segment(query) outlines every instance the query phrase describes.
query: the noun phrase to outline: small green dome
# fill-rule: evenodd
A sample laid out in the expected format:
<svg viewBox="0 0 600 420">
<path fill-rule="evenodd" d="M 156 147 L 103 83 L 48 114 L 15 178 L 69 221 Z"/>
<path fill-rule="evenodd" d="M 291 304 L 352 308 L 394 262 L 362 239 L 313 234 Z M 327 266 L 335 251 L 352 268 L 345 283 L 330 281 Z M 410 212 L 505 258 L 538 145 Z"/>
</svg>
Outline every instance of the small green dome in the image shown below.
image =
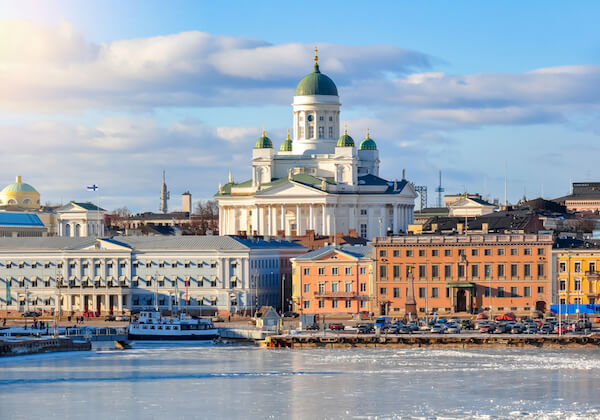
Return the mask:
<svg viewBox="0 0 600 420">
<path fill-rule="evenodd" d="M 337 88 L 332 79 L 320 72 L 318 64 L 315 63 L 313 72 L 302 78 L 296 87 L 295 96 L 322 95 L 327 95 L 338 96 Z"/>
<path fill-rule="evenodd" d="M 355 146 L 353 138 L 346 133 L 345 134 L 341 136 L 338 140 L 336 147 L 353 147 Z"/>
<path fill-rule="evenodd" d="M 366 138 L 362 141 L 360 145 L 359 150 L 377 150 L 377 148 L 376 144 L 373 139 L 371 139 L 369 134 L 369 130 L 367 130 L 367 134 Z"/>
<path fill-rule="evenodd" d="M 287 139 L 282 143 L 280 147 L 280 151 L 285 152 L 291 152 L 292 150 L 293 144 L 292 146 L 292 141 L 289 134 L 289 128 L 288 130 Z"/>
<path fill-rule="evenodd" d="M 271 140 L 267 137 L 264 128 L 263 130 L 263 134 L 257 141 L 254 147 L 256 149 L 260 149 L 273 148 L 273 146 Z"/>
</svg>

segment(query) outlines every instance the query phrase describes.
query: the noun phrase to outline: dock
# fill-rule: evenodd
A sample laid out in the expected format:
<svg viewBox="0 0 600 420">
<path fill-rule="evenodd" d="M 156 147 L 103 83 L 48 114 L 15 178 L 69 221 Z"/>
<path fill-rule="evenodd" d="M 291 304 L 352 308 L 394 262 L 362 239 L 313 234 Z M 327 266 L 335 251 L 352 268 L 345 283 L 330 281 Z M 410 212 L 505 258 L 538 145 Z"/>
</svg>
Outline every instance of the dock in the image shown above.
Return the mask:
<svg viewBox="0 0 600 420">
<path fill-rule="evenodd" d="M 29 338 L 27 339 L 0 339 L 0 357 L 43 353 L 73 351 L 86 351 L 91 350 L 92 346 L 89 341 L 79 341 L 68 338 Z"/>
<path fill-rule="evenodd" d="M 350 348 L 354 347 L 371 348 L 471 348 L 527 347 L 538 348 L 564 348 L 568 347 L 581 348 L 600 348 L 600 334 L 580 335 L 522 335 L 500 334 L 442 334 L 382 335 L 368 334 L 362 335 L 341 333 L 324 335 L 314 334 L 300 334 L 274 335 L 266 337 L 262 344 L 269 348 Z"/>
</svg>

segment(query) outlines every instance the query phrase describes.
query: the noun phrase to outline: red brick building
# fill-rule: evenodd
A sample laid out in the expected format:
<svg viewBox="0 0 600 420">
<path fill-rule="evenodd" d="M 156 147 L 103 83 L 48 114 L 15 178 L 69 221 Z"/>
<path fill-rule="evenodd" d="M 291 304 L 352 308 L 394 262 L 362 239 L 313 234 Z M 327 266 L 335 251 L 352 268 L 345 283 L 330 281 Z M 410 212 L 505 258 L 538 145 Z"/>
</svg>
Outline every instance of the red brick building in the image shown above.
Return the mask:
<svg viewBox="0 0 600 420">
<path fill-rule="evenodd" d="M 425 235 L 375 238 L 373 244 L 376 267 L 375 285 L 376 295 L 375 312 L 392 316 L 404 317 L 406 298 L 408 293 L 407 268 L 412 266 L 414 279 L 413 288 L 419 315 L 436 313 L 441 315 L 477 313 L 483 311 L 490 312 L 494 315 L 507 312 L 528 315 L 534 310 L 545 311 L 552 300 L 552 235 L 524 234 L 508 234 L 504 235 L 449 235 L 441 236 Z"/>
<path fill-rule="evenodd" d="M 368 246 L 336 247 L 328 246 L 292 259 L 293 281 L 292 289 L 294 306 L 296 312 L 307 314 L 351 314 L 365 311 L 372 312 L 374 308 L 372 304 L 374 297 L 372 248 Z"/>
</svg>

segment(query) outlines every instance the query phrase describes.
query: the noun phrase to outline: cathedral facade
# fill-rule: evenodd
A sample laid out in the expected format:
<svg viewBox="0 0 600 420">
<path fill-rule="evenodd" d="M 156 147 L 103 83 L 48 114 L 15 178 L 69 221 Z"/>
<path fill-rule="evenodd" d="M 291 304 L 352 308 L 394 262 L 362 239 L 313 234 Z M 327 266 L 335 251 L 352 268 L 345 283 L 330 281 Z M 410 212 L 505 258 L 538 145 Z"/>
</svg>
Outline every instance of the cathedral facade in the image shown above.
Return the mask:
<svg viewBox="0 0 600 420">
<path fill-rule="evenodd" d="M 297 85 L 293 103 L 293 139 L 288 135 L 276 152 L 264 129 L 252 152 L 252 178 L 242 183 L 236 183 L 230 173 L 228 184 L 220 185 L 216 197 L 219 207 L 219 235 L 232 235 L 242 233 L 250 235 L 304 235 L 308 229 L 318 234 L 329 235 L 353 229 L 366 238 L 404 231 L 413 220 L 414 200 L 417 196 L 411 183 L 404 179 L 391 181 L 379 177 L 379 152 L 367 129 L 366 137 L 358 144 L 345 130 L 340 136 L 340 100 L 335 83 L 319 69 L 316 53 L 313 72 L 305 76 Z"/>
</svg>

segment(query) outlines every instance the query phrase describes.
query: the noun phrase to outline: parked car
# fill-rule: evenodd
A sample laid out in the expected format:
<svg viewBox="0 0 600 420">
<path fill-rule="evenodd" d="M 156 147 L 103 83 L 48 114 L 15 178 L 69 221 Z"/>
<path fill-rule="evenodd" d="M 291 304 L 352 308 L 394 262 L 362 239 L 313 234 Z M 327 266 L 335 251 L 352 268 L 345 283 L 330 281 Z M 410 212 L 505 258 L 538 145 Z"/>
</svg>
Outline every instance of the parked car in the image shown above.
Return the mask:
<svg viewBox="0 0 600 420">
<path fill-rule="evenodd" d="M 320 329 L 318 325 L 316 324 L 311 324 L 304 326 L 304 330 L 310 331 L 313 330 L 313 331 L 318 330 Z"/>
<path fill-rule="evenodd" d="M 415 321 L 412 321 L 407 324 L 406 323 L 406 327 L 412 332 L 420 330 L 419 329 L 419 327 Z"/>
<path fill-rule="evenodd" d="M 298 313 L 291 311 L 287 311 L 282 315 L 286 318 L 296 318 L 300 315 Z"/>
<path fill-rule="evenodd" d="M 523 332 L 525 328 L 524 324 L 518 323 L 517 323 L 513 325 L 510 331 L 513 334 L 519 334 Z"/>
<path fill-rule="evenodd" d="M 496 328 L 496 324 L 494 323 L 486 323 L 481 325 L 480 326 L 479 331 L 482 333 L 492 333 L 494 332 Z"/>
<path fill-rule="evenodd" d="M 41 313 L 36 311 L 27 311 L 29 312 L 25 312 L 20 316 L 25 317 L 40 317 L 41 315 Z"/>
<path fill-rule="evenodd" d="M 374 324 L 375 327 L 379 327 L 382 328 L 389 324 L 391 324 L 391 317 L 387 316 L 380 316 L 382 317 L 377 317 Z"/>
<path fill-rule="evenodd" d="M 440 323 L 436 323 L 433 327 L 432 325 L 430 332 L 433 333 L 437 333 L 442 334 L 446 332 L 447 330 L 447 328 L 445 324 Z"/>
<path fill-rule="evenodd" d="M 130 317 L 126 315 L 116 315 L 115 317 L 115 321 L 119 321 L 123 322 L 124 321 L 130 321 Z"/>
<path fill-rule="evenodd" d="M 380 330 L 384 333 L 390 334 L 394 334 L 397 333 L 398 325 L 396 324 L 387 324 Z"/>
<path fill-rule="evenodd" d="M 370 312 L 368 311 L 360 311 L 359 314 L 360 319 L 370 319 Z"/>
<path fill-rule="evenodd" d="M 537 334 L 538 332 L 538 328 L 536 324 L 528 324 L 525 328 L 523 332 L 526 334 Z"/>
<path fill-rule="evenodd" d="M 461 332 L 461 328 L 459 324 L 454 322 L 450 322 L 452 323 L 446 324 L 446 332 L 449 333 L 457 334 Z"/>
<path fill-rule="evenodd" d="M 330 330 L 335 331 L 339 331 L 344 330 L 345 326 L 341 323 L 330 323 L 328 327 Z"/>
<path fill-rule="evenodd" d="M 373 324 L 371 323 L 365 323 L 363 324 L 359 324 L 357 327 L 358 334 L 359 333 L 364 334 L 368 334 L 373 332 L 374 330 Z"/>
<path fill-rule="evenodd" d="M 553 328 L 551 324 L 547 323 L 546 323 L 542 325 L 539 332 L 542 334 L 549 334 L 553 332 Z"/>
<path fill-rule="evenodd" d="M 459 325 L 460 325 L 462 329 L 469 330 L 473 330 L 474 328 L 474 326 L 471 320 L 465 319 L 463 320 L 461 320 Z"/>
<path fill-rule="evenodd" d="M 116 319 L 116 317 L 114 315 L 110 314 L 108 315 L 106 315 L 104 320 L 107 321 L 115 321 Z"/>
</svg>

